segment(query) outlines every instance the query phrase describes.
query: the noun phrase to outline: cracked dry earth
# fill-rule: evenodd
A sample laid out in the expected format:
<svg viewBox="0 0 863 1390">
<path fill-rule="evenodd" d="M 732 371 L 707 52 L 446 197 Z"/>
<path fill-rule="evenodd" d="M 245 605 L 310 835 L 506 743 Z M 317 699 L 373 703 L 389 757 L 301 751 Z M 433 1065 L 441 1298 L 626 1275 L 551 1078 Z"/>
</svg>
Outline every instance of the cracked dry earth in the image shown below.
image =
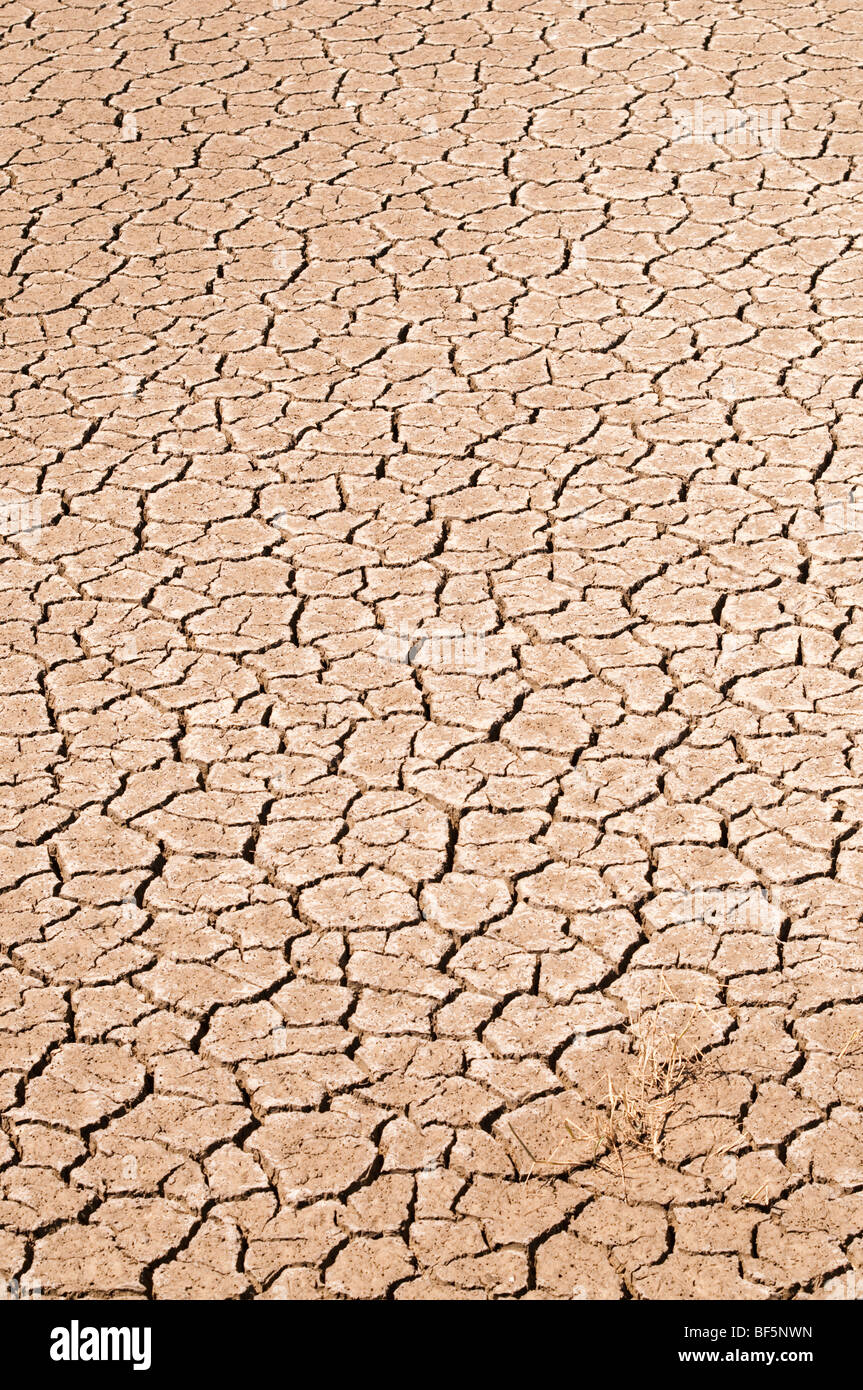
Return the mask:
<svg viewBox="0 0 863 1390">
<path fill-rule="evenodd" d="M 754 1299 L 846 1297 L 863 1262 L 863 530 L 846 498 L 863 473 L 859 348 L 863 334 L 861 14 L 852 3 L 565 3 L 561 0 L 293 0 L 285 5 L 168 0 L 158 3 L 3 5 L 3 43 L 2 682 L 0 1271 L 55 1298 Z M 675 139 L 675 119 L 699 107 L 781 116 L 780 140 Z M 680 911 L 705 892 L 724 903 L 759 896 L 768 913 Z"/>
</svg>

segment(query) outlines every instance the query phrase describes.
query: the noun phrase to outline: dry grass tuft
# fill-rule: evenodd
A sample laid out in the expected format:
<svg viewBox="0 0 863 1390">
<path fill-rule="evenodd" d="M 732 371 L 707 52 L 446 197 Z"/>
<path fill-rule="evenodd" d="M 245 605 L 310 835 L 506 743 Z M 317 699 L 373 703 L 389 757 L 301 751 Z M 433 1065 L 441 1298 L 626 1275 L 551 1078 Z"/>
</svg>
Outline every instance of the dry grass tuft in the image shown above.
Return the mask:
<svg viewBox="0 0 863 1390">
<path fill-rule="evenodd" d="M 596 1111 L 592 1130 L 576 1127 L 566 1120 L 566 1126 L 573 1137 L 589 1138 L 594 1145 L 594 1162 L 610 1153 L 616 1159 L 626 1195 L 624 1149 L 634 1147 L 645 1149 L 656 1159 L 662 1159 L 662 1139 L 680 1087 L 693 1076 L 701 1054 L 684 1052 L 683 1043 L 693 1024 L 699 1010 L 695 1005 L 683 1027 L 674 1033 L 659 1030 L 655 1014 L 646 1034 L 639 1038 L 633 1055 L 635 1066 L 632 1075 L 626 1075 L 622 1081 L 607 1073 L 607 1091 L 596 1098 Z"/>
<path fill-rule="evenodd" d="M 632 1051 L 618 1056 L 622 1066 L 606 1069 L 604 1081 L 593 1095 L 583 1095 L 587 1108 L 593 1111 L 592 1123 L 584 1126 L 566 1118 L 562 1122 L 569 1136 L 584 1153 L 585 1140 L 593 1152 L 585 1161 L 604 1168 L 609 1157 L 617 1165 L 625 1198 L 628 1202 L 625 1162 L 626 1150 L 641 1149 L 660 1162 L 663 1158 L 663 1140 L 670 1116 L 681 1102 L 680 1089 L 696 1078 L 704 1060 L 700 1049 L 684 1044 L 699 1014 L 704 1012 L 699 1004 L 693 1004 L 683 1024 L 676 1029 L 660 1026 L 658 1009 L 652 1012 L 648 1027 L 640 1032 L 636 1028 L 642 1017 L 630 1018 L 630 1031 L 636 1035 Z M 532 1162 L 527 1177 L 537 1168 L 566 1165 L 562 1145 L 550 1156 L 535 1154 L 510 1122 L 509 1129 Z M 673 1002 L 679 1005 L 681 1001 L 668 989 Z M 585 1158 L 581 1157 L 575 1165 L 584 1168 Z"/>
</svg>

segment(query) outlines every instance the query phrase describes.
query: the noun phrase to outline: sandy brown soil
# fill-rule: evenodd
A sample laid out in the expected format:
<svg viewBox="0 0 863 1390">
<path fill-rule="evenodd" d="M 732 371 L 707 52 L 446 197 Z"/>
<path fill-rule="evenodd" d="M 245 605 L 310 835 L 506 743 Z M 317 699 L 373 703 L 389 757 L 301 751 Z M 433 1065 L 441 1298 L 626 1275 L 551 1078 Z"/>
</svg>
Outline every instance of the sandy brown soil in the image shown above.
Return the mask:
<svg viewBox="0 0 863 1390">
<path fill-rule="evenodd" d="M 168 0 L 90 5 L 52 2 L 2 5 L 2 386 L 0 805 L 0 1271 L 57 1298 L 817 1298 L 863 1295 L 863 990 L 863 400 L 863 181 L 863 15 L 852 0 L 566 4 L 563 0 Z"/>
</svg>

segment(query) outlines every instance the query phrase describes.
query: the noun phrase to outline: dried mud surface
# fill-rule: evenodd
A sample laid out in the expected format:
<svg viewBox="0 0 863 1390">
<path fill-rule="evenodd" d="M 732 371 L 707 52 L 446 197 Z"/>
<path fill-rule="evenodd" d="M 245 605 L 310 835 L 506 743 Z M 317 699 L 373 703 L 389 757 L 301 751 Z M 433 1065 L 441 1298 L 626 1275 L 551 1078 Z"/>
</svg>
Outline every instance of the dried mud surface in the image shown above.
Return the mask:
<svg viewBox="0 0 863 1390">
<path fill-rule="evenodd" d="M 57 1298 L 825 1298 L 850 1290 L 863 1256 L 863 543 L 853 486 L 863 480 L 860 11 L 853 3 L 564 3 L 560 0 L 298 0 L 279 5 L 172 0 L 158 4 L 3 4 L 2 247 L 0 801 L 0 1271 Z M 781 116 L 780 140 L 680 139 L 680 114 L 708 107 Z"/>
</svg>

